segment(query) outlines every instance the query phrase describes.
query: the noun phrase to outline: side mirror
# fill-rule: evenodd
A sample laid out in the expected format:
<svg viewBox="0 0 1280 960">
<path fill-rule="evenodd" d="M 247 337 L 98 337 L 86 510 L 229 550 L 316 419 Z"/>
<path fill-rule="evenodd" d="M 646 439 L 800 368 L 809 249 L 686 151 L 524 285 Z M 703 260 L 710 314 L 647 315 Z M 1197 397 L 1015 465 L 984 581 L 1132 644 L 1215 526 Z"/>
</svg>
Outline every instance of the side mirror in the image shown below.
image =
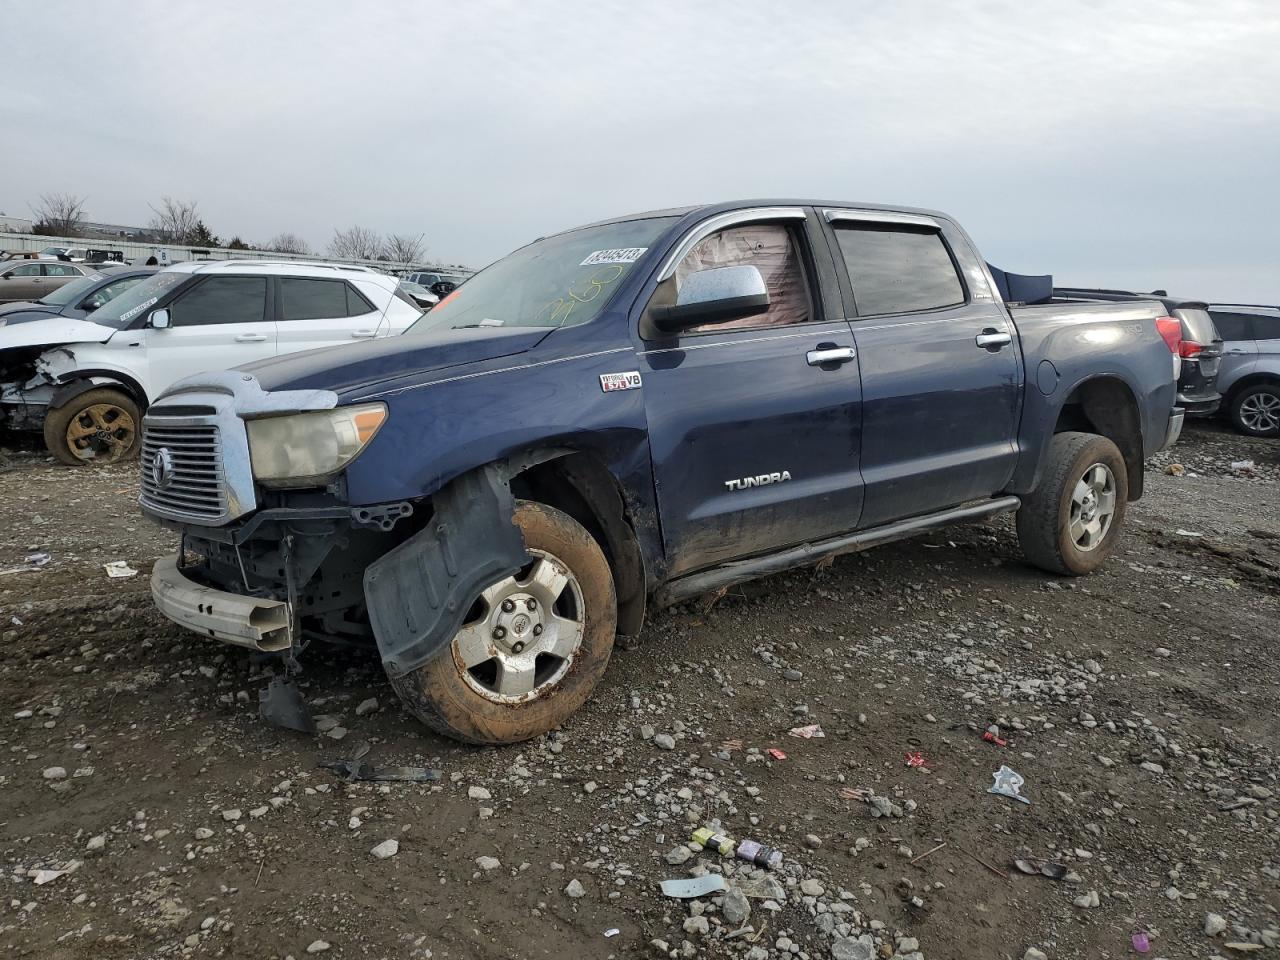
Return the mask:
<svg viewBox="0 0 1280 960">
<path fill-rule="evenodd" d="M 674 333 L 705 324 L 723 323 L 767 312 L 770 304 L 767 288 L 759 269 L 751 264 L 713 268 L 692 273 L 685 277 L 674 305 L 654 308 L 651 316 L 655 327 L 664 333 Z"/>
<path fill-rule="evenodd" d="M 171 323 L 170 313 L 167 308 L 162 308 L 152 312 L 150 316 L 150 326 L 154 329 L 166 329 L 170 327 Z"/>
</svg>

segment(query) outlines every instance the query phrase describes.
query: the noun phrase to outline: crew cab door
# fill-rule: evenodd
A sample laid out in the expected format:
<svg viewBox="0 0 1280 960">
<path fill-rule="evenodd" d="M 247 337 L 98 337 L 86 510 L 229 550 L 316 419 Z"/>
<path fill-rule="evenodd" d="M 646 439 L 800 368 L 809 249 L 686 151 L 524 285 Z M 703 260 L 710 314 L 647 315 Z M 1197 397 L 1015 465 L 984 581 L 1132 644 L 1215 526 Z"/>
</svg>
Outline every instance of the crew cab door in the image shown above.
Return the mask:
<svg viewBox="0 0 1280 960">
<path fill-rule="evenodd" d="M 914 214 L 832 209 L 823 211 L 847 299 L 862 376 L 862 473 L 866 495 L 861 525 L 868 527 L 996 495 L 1009 482 L 1016 462 L 1016 433 L 1021 399 L 1022 367 L 1016 332 L 1002 303 L 996 302 L 964 234 L 945 221 Z"/>
<path fill-rule="evenodd" d="M 211 275 L 184 290 L 169 304 L 170 326 L 164 329 L 147 328 L 145 339 L 151 391 L 154 396 L 176 381 L 192 374 L 231 368 L 274 356 L 276 349 L 276 328 L 268 313 L 269 278 L 261 276 Z"/>
<path fill-rule="evenodd" d="M 747 264 L 759 268 L 771 300 L 767 313 L 665 336 L 647 328 L 643 313 L 639 320 L 642 343 L 639 359 L 665 551 L 671 576 L 855 529 L 863 500 L 859 469 L 860 387 L 852 334 L 843 316 L 833 265 L 817 227 L 803 208 L 769 208 L 723 215 L 693 230 L 674 251 L 645 310 L 674 301 L 681 285 L 693 271 Z"/>
<path fill-rule="evenodd" d="M 285 354 L 316 348 L 339 345 L 374 338 L 378 331 L 381 311 L 352 284 L 343 279 L 279 277 L 278 354 Z"/>
</svg>

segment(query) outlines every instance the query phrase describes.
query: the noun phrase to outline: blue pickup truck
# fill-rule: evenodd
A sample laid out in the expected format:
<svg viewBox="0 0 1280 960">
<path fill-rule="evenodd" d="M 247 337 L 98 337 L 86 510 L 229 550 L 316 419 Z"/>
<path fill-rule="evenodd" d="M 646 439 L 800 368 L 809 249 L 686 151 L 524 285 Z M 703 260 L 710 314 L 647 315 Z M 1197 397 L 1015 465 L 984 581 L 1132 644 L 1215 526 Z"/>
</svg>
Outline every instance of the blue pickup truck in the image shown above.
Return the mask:
<svg viewBox="0 0 1280 960">
<path fill-rule="evenodd" d="M 1114 549 L 1128 503 L 1142 495 L 1144 458 L 1176 440 L 1183 418 L 1175 403 L 1180 327 L 1156 302 L 1097 303 L 1053 298 L 1050 278 L 1022 278 L 990 269 L 956 221 L 934 211 L 811 201 L 755 201 L 625 216 L 538 239 L 472 277 L 401 337 L 299 354 L 182 381 L 152 404 L 144 419 L 140 505 L 146 514 L 182 532 L 182 551 L 155 564 L 151 590 L 162 613 L 200 634 L 278 657 L 282 670 L 263 697 L 264 715 L 306 728 L 291 676 L 310 642 L 333 638 L 376 646 L 396 692 L 430 728 L 467 742 L 493 744 L 523 740 L 558 725 L 584 702 L 604 672 L 616 636 L 640 633 L 648 604 L 666 605 L 746 580 L 952 524 L 1013 512 L 1026 559 L 1058 575 L 1088 574 Z"/>
</svg>

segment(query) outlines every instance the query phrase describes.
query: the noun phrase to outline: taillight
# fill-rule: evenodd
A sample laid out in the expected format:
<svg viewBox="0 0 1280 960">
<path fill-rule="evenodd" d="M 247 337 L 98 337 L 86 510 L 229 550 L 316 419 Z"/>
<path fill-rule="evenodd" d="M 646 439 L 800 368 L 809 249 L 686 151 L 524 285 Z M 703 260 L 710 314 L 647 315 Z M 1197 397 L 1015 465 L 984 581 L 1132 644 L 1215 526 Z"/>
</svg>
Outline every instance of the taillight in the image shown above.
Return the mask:
<svg viewBox="0 0 1280 960">
<path fill-rule="evenodd" d="M 1163 316 L 1156 318 L 1157 330 L 1171 352 L 1176 355 L 1181 355 L 1180 351 L 1182 342 L 1182 330 L 1180 321 L 1174 317 Z M 1197 353 L 1200 348 L 1197 344 Z"/>
<path fill-rule="evenodd" d="M 1194 358 L 1200 355 L 1203 348 L 1201 344 L 1190 340 L 1182 340 L 1179 345 L 1178 353 L 1181 358 Z"/>
</svg>

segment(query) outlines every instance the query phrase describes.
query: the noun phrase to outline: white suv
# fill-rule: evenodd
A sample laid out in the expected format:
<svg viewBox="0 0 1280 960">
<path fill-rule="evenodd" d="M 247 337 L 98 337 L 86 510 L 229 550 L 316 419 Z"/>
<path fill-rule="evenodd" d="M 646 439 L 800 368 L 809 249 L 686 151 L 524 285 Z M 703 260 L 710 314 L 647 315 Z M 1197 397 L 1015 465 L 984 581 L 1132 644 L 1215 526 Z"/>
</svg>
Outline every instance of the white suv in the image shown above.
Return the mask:
<svg viewBox="0 0 1280 960">
<path fill-rule="evenodd" d="M 0 329 L 0 427 L 42 430 L 50 453 L 66 464 L 112 462 L 138 454 L 141 415 L 150 401 L 178 380 L 197 373 L 230 368 L 292 352 L 398 335 L 423 315 L 411 299 L 399 292 L 397 278 L 364 268 L 325 264 L 259 261 L 186 262 L 160 270 L 82 320 L 55 318 Z"/>
</svg>

